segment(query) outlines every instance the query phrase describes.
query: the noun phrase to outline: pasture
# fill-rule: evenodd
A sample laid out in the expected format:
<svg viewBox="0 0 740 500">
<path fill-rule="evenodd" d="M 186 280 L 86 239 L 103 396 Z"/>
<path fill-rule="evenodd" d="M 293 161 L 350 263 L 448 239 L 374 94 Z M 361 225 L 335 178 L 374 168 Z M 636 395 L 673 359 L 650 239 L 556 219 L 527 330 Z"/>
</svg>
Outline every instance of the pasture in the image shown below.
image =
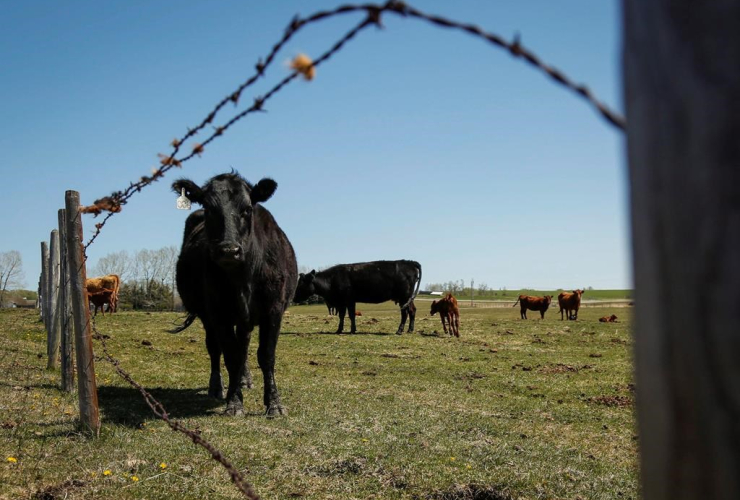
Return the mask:
<svg viewBox="0 0 740 500">
<path fill-rule="evenodd" d="M 244 395 L 245 417 L 222 417 L 224 403 L 206 397 L 209 367 L 199 320 L 179 336 L 166 333 L 180 314 L 121 312 L 95 320 L 120 364 L 161 401 L 170 413 L 218 447 L 245 475 L 262 498 L 341 499 L 591 499 L 638 498 L 630 308 L 618 309 L 619 323 L 602 325 L 597 318 L 615 312 L 606 308 L 583 308 L 576 322 L 560 320 L 555 306 L 544 319 L 519 320 L 519 308 L 471 309 L 461 300 L 461 339 L 443 336 L 439 316 L 429 317 L 429 302 L 419 301 L 415 333 L 395 336 L 400 313 L 394 304 L 359 304 L 358 334 L 334 335 L 338 319 L 327 315 L 324 305 L 291 307 L 285 319 L 277 351 L 276 380 L 289 415 L 269 420 L 262 415 L 262 378 L 256 362 L 256 334 L 249 355 L 256 387 Z M 1 310 L 0 315 L 0 498 L 188 499 L 241 497 L 223 468 L 198 447 L 154 417 L 137 391 L 120 379 L 108 363 L 96 359 L 102 427 L 99 439 L 86 439 L 75 429 L 76 397 L 58 391 L 59 373 L 46 371 L 46 335 L 35 310 Z"/>
</svg>

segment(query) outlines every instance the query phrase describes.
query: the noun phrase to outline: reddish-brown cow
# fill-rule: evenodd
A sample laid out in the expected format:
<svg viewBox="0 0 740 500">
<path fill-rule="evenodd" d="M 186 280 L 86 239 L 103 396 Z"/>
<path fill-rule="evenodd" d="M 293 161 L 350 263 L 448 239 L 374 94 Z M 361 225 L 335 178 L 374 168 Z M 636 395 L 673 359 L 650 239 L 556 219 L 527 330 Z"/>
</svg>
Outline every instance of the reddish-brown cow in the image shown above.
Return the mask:
<svg viewBox="0 0 740 500">
<path fill-rule="evenodd" d="M 524 295 L 520 295 L 516 302 L 512 307 L 515 307 L 519 303 L 521 308 L 520 313 L 522 319 L 527 319 L 526 311 L 528 310 L 539 311 L 541 315 L 541 319 L 544 319 L 545 313 L 551 304 L 552 296 L 548 295 L 540 297 Z"/>
<path fill-rule="evenodd" d="M 100 277 L 88 278 L 85 283 L 88 294 L 94 294 L 108 290 L 112 292 L 109 303 L 110 310 L 114 313 L 117 309 L 118 299 L 120 284 L 120 277 L 114 273 Z"/>
<path fill-rule="evenodd" d="M 563 321 L 563 312 L 565 310 L 568 320 L 576 320 L 578 315 L 578 311 L 580 307 L 581 296 L 584 292 L 578 288 L 571 293 L 563 292 L 558 295 L 558 301 L 560 309 L 561 319 Z"/>
<path fill-rule="evenodd" d="M 430 315 L 434 315 L 435 313 L 439 312 L 445 334 L 448 333 L 447 325 L 449 324 L 449 334 L 460 338 L 459 329 L 459 307 L 456 299 L 450 292 L 442 299 L 433 301 L 431 306 Z"/>
<path fill-rule="evenodd" d="M 610 316 L 606 316 L 599 319 L 600 322 L 607 322 L 612 323 L 617 322 L 617 316 L 613 314 Z"/>
</svg>

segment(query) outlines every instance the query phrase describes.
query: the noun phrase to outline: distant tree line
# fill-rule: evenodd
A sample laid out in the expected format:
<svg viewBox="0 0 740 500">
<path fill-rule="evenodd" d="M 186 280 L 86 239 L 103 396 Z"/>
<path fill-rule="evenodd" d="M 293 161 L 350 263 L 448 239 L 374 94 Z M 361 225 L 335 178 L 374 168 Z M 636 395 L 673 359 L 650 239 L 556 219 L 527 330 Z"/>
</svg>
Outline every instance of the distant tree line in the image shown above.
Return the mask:
<svg viewBox="0 0 740 500">
<path fill-rule="evenodd" d="M 168 246 L 155 250 L 143 249 L 133 254 L 123 251 L 111 253 L 101 258 L 97 262 L 88 272 L 88 277 L 102 276 L 108 274 L 117 274 L 121 279 L 121 287 L 119 293 L 119 308 L 139 310 L 171 310 L 179 307 L 179 302 L 176 297 L 175 274 L 177 258 L 179 253 L 178 247 Z"/>
</svg>

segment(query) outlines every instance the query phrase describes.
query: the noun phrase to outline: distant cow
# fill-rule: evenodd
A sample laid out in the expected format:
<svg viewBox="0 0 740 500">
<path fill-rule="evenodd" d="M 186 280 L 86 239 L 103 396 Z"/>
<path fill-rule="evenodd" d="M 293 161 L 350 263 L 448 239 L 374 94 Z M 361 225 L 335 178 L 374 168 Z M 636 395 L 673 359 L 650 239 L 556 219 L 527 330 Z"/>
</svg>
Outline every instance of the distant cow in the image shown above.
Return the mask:
<svg viewBox="0 0 740 500">
<path fill-rule="evenodd" d="M 108 303 L 113 312 L 116 312 L 118 303 L 118 299 L 120 284 L 120 277 L 115 274 L 110 274 L 100 277 L 88 278 L 85 283 L 87 292 L 93 294 L 107 290 L 111 290 L 110 300 Z"/>
<path fill-rule="evenodd" d="M 336 307 L 340 317 L 337 333 L 343 332 L 345 314 L 348 310 L 351 323 L 351 334 L 356 332 L 355 315 L 356 302 L 369 303 L 379 303 L 392 300 L 401 307 L 401 322 L 396 333 L 402 334 L 407 318 L 409 318 L 409 332 L 413 332 L 416 309 L 414 302 L 421 280 L 421 266 L 418 262 L 406 260 L 398 261 L 379 261 L 337 265 L 320 272 L 312 271 L 306 274 L 300 273 L 294 301 L 299 302 L 307 300 L 312 294 L 317 294 Z"/>
<path fill-rule="evenodd" d="M 617 322 L 617 316 L 613 314 L 610 316 L 606 316 L 599 319 L 600 322 L 605 322 L 613 323 Z"/>
<path fill-rule="evenodd" d="M 449 334 L 460 338 L 459 329 L 459 318 L 460 314 L 457 299 L 449 292 L 444 298 L 432 302 L 430 311 L 430 315 L 433 315 L 438 312 L 440 316 L 445 334 L 448 333 L 447 325 L 449 325 Z"/>
<path fill-rule="evenodd" d="M 563 292 L 558 295 L 558 301 L 560 309 L 561 321 L 563 320 L 563 313 L 565 310 L 568 320 L 576 320 L 578 315 L 578 311 L 580 307 L 581 296 L 584 292 L 579 289 L 572 292 L 573 293 Z"/>
<path fill-rule="evenodd" d="M 221 397 L 223 389 L 219 363 L 221 352 L 229 375 L 226 414 L 243 414 L 242 386 L 251 387 L 251 375 L 247 362 L 248 349 L 253 328 L 259 325 L 259 345 L 257 356 L 264 380 L 263 402 L 268 416 L 284 413 L 274 375 L 275 353 L 283 315 L 289 304 L 297 281 L 297 267 L 293 247 L 268 210 L 259 205 L 271 198 L 278 184 L 271 179 L 263 179 L 255 185 L 250 184 L 236 172 L 215 176 L 202 186 L 184 178 L 173 183 L 173 190 L 178 193 L 184 189 L 188 198 L 204 207 L 190 215 L 186 221 L 183 243 L 176 267 L 177 287 L 188 315 L 184 323 L 172 332 L 179 332 L 190 326 L 196 317 L 200 318 L 206 333 L 206 345 L 211 359 L 210 396 Z"/>
<path fill-rule="evenodd" d="M 515 307 L 519 303 L 521 308 L 520 313 L 522 319 L 527 319 L 526 311 L 528 310 L 539 311 L 541 315 L 541 319 L 544 319 L 545 313 L 551 304 L 552 296 L 548 295 L 540 297 L 524 295 L 520 295 L 515 303 L 512 307 Z"/>
<path fill-rule="evenodd" d="M 114 309 L 113 304 L 114 290 L 105 288 L 93 293 L 88 292 L 89 301 L 93 304 L 94 308 L 93 316 L 97 316 L 98 308 L 100 308 L 103 314 L 105 314 L 105 309 L 104 307 L 107 303 L 109 315 L 110 313 L 111 315 Z"/>
</svg>

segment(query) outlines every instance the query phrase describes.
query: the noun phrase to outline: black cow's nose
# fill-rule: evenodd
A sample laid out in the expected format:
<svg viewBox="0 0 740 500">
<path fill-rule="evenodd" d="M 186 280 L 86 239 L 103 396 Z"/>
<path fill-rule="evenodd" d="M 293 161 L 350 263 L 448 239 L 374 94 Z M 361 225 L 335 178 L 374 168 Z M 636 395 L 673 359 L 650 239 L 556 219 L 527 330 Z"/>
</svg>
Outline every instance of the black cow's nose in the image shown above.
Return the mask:
<svg viewBox="0 0 740 500">
<path fill-rule="evenodd" d="M 221 251 L 223 256 L 228 257 L 236 258 L 240 256 L 241 252 L 241 245 L 228 245 L 221 245 Z"/>
</svg>

